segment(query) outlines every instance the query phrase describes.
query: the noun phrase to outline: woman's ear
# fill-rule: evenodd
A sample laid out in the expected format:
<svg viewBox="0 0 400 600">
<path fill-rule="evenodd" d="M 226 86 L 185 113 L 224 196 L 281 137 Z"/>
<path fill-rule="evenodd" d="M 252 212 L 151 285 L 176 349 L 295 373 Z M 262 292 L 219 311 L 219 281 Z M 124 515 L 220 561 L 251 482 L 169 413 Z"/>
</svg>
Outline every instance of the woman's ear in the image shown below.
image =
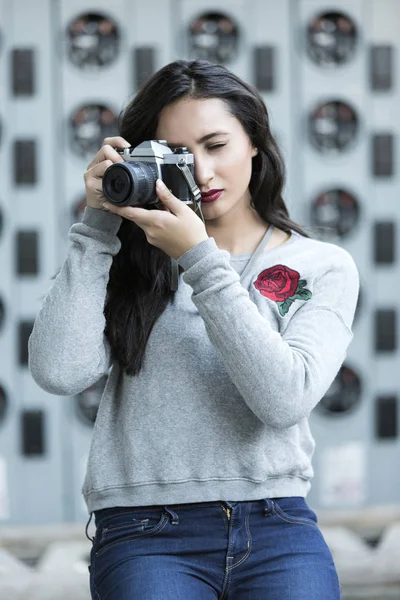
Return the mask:
<svg viewBox="0 0 400 600">
<path fill-rule="evenodd" d="M 258 149 L 254 147 L 253 146 L 252 153 L 252 157 L 255 157 L 258 153 Z"/>
</svg>

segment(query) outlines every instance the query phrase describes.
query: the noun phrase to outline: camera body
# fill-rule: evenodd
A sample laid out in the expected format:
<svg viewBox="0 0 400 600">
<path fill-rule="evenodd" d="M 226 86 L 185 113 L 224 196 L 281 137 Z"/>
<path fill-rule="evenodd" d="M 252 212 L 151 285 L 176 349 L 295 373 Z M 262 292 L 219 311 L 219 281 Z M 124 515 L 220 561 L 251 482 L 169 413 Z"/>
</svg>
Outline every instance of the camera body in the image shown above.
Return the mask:
<svg viewBox="0 0 400 600">
<path fill-rule="evenodd" d="M 143 142 L 134 148 L 116 149 L 125 161 L 111 165 L 105 172 L 102 181 L 103 192 L 108 201 L 117 206 L 138 206 L 149 209 L 160 208 L 162 204 L 157 195 L 155 187 L 156 181 L 159 177 L 176 197 L 186 204 L 191 204 L 200 200 L 200 193 L 193 179 L 194 171 L 194 157 L 185 147 L 170 147 L 166 140 L 149 140 Z"/>
</svg>

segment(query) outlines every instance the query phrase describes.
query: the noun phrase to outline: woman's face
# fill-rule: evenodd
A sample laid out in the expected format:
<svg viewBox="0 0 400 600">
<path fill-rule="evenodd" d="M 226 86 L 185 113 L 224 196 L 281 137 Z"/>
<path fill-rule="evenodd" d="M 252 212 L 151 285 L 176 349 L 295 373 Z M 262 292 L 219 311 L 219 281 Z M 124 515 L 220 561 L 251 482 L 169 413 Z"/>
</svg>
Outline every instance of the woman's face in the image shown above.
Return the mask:
<svg viewBox="0 0 400 600">
<path fill-rule="evenodd" d="M 165 107 L 160 115 L 156 138 L 166 140 L 170 145 L 186 146 L 194 156 L 195 170 L 195 178 L 202 194 L 215 190 L 223 193 L 211 195 L 217 199 L 212 202 L 206 202 L 206 197 L 202 201 L 202 212 L 206 220 L 219 220 L 227 215 L 240 217 L 250 205 L 250 193 L 248 188 L 252 172 L 252 158 L 257 153 L 241 124 L 229 111 L 227 106 L 221 99 L 191 99 L 183 98 Z"/>
</svg>

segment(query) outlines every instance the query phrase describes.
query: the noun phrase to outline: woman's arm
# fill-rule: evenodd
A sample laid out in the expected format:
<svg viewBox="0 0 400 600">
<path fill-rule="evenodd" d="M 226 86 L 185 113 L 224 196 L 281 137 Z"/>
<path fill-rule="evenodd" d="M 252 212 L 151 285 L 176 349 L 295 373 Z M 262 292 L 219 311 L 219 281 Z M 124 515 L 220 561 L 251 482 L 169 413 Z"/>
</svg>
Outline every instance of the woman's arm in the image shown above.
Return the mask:
<svg viewBox="0 0 400 600">
<path fill-rule="evenodd" d="M 114 256 L 120 250 L 120 241 L 116 234 L 122 221 L 121 217 L 93 208 L 86 207 L 82 223 L 74 224 L 69 231 L 69 247 L 67 257 L 37 315 L 28 345 L 29 351 L 29 367 L 33 377 L 40 387 L 51 393 L 61 395 L 72 395 L 78 393 L 91 385 L 107 372 L 110 364 L 110 350 L 104 335 L 105 319 L 103 313 L 110 267 Z"/>
<path fill-rule="evenodd" d="M 309 414 L 326 392 L 334 379 L 345 357 L 347 348 L 352 338 L 351 327 L 357 300 L 359 281 L 357 269 L 350 255 L 338 247 L 329 258 L 332 263 L 313 284 L 313 295 L 292 316 L 281 334 L 273 329 L 241 284 L 239 276 L 229 263 L 229 253 L 218 249 L 214 240 L 210 238 L 178 258 L 178 262 L 185 270 L 184 279 L 193 289 L 192 299 L 204 321 L 209 338 L 220 353 L 230 377 L 250 409 L 265 423 L 275 428 L 282 429 L 293 426 Z M 274 302 L 260 295 L 257 301 L 266 304 L 266 311 L 273 310 Z"/>
</svg>

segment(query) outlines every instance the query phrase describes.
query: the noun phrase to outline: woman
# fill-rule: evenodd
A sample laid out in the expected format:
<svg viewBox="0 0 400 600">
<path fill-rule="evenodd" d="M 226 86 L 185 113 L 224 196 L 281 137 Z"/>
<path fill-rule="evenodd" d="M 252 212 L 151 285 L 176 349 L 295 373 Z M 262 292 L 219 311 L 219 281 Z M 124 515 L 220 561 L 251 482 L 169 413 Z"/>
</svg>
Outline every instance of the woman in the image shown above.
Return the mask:
<svg viewBox="0 0 400 600">
<path fill-rule="evenodd" d="M 234 600 L 335 600 L 341 596 L 333 559 L 305 499 L 310 487 L 314 446 L 307 419 L 335 378 L 352 337 L 351 329 L 358 293 L 358 272 L 350 255 L 338 246 L 310 239 L 289 217 L 282 195 L 284 175 L 280 154 L 270 131 L 266 108 L 258 92 L 224 68 L 204 61 L 176 61 L 158 71 L 125 109 L 120 122 L 120 137 L 106 139 L 85 173 L 87 204 L 82 223 L 71 226 L 68 257 L 37 317 L 29 344 L 31 373 L 39 385 L 53 394 L 74 395 L 88 387 L 111 369 L 96 420 L 83 492 L 90 516 L 95 515 L 96 530 L 91 553 L 91 597 L 110 600 L 200 600 L 228 598 Z M 118 208 L 104 201 L 102 178 L 106 168 L 122 159 L 115 149 L 153 139 L 188 148 L 194 157 L 196 182 L 202 194 L 201 210 L 204 220 L 158 181 L 156 191 L 164 210 L 130 207 Z M 176 259 L 180 269 L 178 290 L 171 289 L 170 259 Z"/>
</svg>

